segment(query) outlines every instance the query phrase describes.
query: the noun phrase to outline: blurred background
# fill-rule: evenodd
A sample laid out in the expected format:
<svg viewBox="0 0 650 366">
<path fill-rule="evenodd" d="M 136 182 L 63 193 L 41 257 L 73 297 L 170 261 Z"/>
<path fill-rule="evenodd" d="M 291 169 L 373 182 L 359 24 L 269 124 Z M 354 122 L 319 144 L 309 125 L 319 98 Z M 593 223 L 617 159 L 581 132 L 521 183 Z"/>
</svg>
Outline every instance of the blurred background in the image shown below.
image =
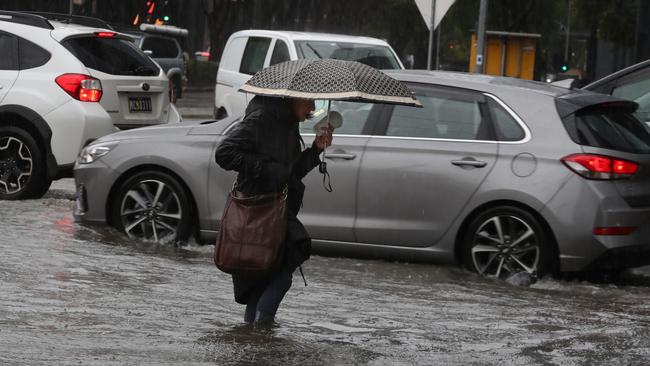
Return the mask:
<svg viewBox="0 0 650 366">
<path fill-rule="evenodd" d="M 188 80 L 190 84 L 202 83 L 213 84 L 222 49 L 230 34 L 238 30 L 255 28 L 259 29 L 313 31 L 369 36 L 384 39 L 394 48 L 405 64 L 413 68 L 426 68 L 429 39 L 429 30 L 414 0 L 134 0 L 115 1 L 101 0 L 0 0 L 0 9 L 68 13 L 100 18 L 112 24 L 137 26 L 142 23 L 165 24 L 188 29 L 188 34 L 181 42 L 188 59 Z M 547 81 L 562 75 L 572 75 L 585 83 L 642 60 L 650 58 L 650 0 L 489 0 L 488 5 L 486 31 L 536 34 L 533 79 Z M 472 33 L 477 29 L 479 0 L 457 0 L 452 5 L 437 29 L 438 63 L 434 68 L 458 71 L 470 71 Z"/>
</svg>

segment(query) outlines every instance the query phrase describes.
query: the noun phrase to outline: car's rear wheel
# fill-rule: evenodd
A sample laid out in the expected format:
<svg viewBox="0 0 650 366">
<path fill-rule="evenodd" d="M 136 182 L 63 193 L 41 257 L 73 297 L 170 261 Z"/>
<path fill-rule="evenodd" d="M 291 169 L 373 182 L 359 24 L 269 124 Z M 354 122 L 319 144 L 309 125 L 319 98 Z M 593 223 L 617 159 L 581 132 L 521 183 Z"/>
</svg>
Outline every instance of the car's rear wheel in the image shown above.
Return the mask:
<svg viewBox="0 0 650 366">
<path fill-rule="evenodd" d="M 28 198 L 39 198 L 45 194 L 49 188 L 51 181 L 47 176 L 43 156 L 41 150 L 32 136 L 27 132 L 19 128 L 12 126 L 2 126 L 0 129 L 0 199 L 7 200 L 16 200 Z"/>
<path fill-rule="evenodd" d="M 163 172 L 155 171 L 145 171 L 128 178 L 118 189 L 113 210 L 113 223 L 130 238 L 140 240 L 157 242 L 163 244 L 177 244 L 186 241 L 190 234 L 191 228 L 190 221 L 191 207 L 188 195 L 177 179 Z"/>
<path fill-rule="evenodd" d="M 524 272 L 535 277 L 540 277 L 549 272 L 552 255 L 552 244 L 549 240 L 549 236 L 537 218 L 527 211 L 513 206 L 499 206 L 488 209 L 477 216 L 469 223 L 462 245 L 463 263 L 470 269 L 486 277 L 505 279 L 517 273 Z"/>
</svg>

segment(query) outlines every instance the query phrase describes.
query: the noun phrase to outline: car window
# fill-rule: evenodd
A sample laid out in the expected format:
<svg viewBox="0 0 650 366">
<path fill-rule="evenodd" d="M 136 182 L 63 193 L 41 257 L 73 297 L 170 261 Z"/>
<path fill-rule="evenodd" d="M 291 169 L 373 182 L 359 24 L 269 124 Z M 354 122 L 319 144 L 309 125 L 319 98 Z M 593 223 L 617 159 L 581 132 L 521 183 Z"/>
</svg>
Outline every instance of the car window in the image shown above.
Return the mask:
<svg viewBox="0 0 650 366">
<path fill-rule="evenodd" d="M 334 130 L 334 135 L 360 135 L 367 121 L 371 110 L 374 104 L 368 103 L 337 101 L 331 101 L 330 110 L 340 113 L 342 118 L 342 125 Z M 300 124 L 300 133 L 314 133 L 314 125 L 322 120 L 327 114 L 327 101 L 320 100 L 315 103 L 316 107 L 314 113 L 314 117 L 306 120 Z"/>
<path fill-rule="evenodd" d="M 650 124 L 650 69 L 648 69 L 641 74 L 637 76 L 632 80 L 614 88 L 611 94 L 614 96 L 634 101 L 638 103 L 639 107 L 634 114 L 638 119 L 647 124 Z"/>
<path fill-rule="evenodd" d="M 496 132 L 497 140 L 502 141 L 517 141 L 521 140 L 525 137 L 525 133 L 521 126 L 517 122 L 508 111 L 495 101 L 490 98 L 488 103 L 490 111 L 490 115 Z"/>
<path fill-rule="evenodd" d="M 252 75 L 263 68 L 264 63 L 271 40 L 270 38 L 262 37 L 250 37 L 247 42 L 246 46 L 244 50 L 243 57 L 240 66 L 240 72 L 246 74 Z"/>
<path fill-rule="evenodd" d="M 154 76 L 159 74 L 160 70 L 152 60 L 132 43 L 126 40 L 114 38 L 84 37 L 76 37 L 67 39 L 61 43 L 87 67 L 110 74 L 115 75 Z"/>
<path fill-rule="evenodd" d="M 28 41 L 21 38 L 19 41 L 19 59 L 20 69 L 23 70 L 38 67 L 43 65 L 48 62 L 51 57 L 50 53 L 39 46 L 33 43 Z"/>
<path fill-rule="evenodd" d="M 290 56 L 288 47 L 286 43 L 282 40 L 278 39 L 275 44 L 273 52 L 271 57 L 270 64 L 271 65 L 277 64 L 283 62 L 290 60 Z"/>
<path fill-rule="evenodd" d="M 153 58 L 177 58 L 179 55 L 179 49 L 176 43 L 172 40 L 164 38 L 156 37 L 146 37 L 143 41 L 141 49 L 147 51 L 147 50 L 152 52 L 150 56 Z"/>
<path fill-rule="evenodd" d="M 423 108 L 418 108 L 403 106 L 395 106 L 391 115 L 386 132 L 386 136 L 452 139 L 475 140 L 484 140 L 491 139 L 487 124 L 484 119 L 481 104 L 484 99 L 481 95 L 474 95 L 470 93 L 438 91 L 411 87 L 417 98 L 422 104 Z"/>
<path fill-rule="evenodd" d="M 340 42 L 318 41 L 295 41 L 299 56 L 306 59 L 315 58 L 319 59 L 328 58 L 360 62 L 379 69 L 397 69 L 401 68 L 396 58 L 389 48 L 385 46 Z"/>
<path fill-rule="evenodd" d="M 17 58 L 16 45 L 16 37 L 5 33 L 0 33 L 0 53 L 3 57 L 0 57 L 0 70 L 18 70 Z"/>
<path fill-rule="evenodd" d="M 650 153 L 650 131 L 626 109 L 610 107 L 597 107 L 593 108 L 587 108 L 565 117 L 563 121 L 566 129 L 573 141 L 577 144 L 634 153 Z"/>
</svg>

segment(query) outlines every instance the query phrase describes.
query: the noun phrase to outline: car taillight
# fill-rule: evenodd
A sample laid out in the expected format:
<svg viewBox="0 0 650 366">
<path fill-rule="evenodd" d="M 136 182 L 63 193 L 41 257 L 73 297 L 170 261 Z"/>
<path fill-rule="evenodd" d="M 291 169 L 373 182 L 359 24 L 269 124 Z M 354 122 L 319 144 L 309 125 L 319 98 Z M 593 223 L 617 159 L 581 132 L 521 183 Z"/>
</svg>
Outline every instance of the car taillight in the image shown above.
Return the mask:
<svg viewBox="0 0 650 366">
<path fill-rule="evenodd" d="M 116 33 L 114 32 L 96 32 L 94 33 L 97 37 L 102 38 L 114 38 L 116 37 Z"/>
<path fill-rule="evenodd" d="M 56 78 L 55 80 L 58 85 L 71 96 L 75 99 L 86 102 L 99 102 L 103 93 L 100 80 L 83 74 L 63 74 Z"/>
<path fill-rule="evenodd" d="M 561 159 L 564 164 L 577 174 L 589 179 L 603 180 L 622 179 L 629 178 L 638 171 L 639 164 L 629 161 L 601 155 L 587 154 L 572 154 Z"/>
</svg>

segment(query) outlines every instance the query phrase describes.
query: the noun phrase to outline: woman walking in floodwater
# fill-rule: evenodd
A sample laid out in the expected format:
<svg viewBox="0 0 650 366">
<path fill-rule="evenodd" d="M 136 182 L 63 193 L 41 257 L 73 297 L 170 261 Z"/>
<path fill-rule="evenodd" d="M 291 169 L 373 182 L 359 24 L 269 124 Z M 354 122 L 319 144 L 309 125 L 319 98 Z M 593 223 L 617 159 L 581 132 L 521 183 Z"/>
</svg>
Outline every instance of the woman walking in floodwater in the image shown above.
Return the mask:
<svg viewBox="0 0 650 366">
<path fill-rule="evenodd" d="M 275 315 L 282 300 L 292 283 L 292 274 L 311 254 L 311 238 L 297 217 L 298 212 L 302 204 L 305 187 L 301 180 L 310 171 L 320 163 L 319 155 L 332 141 L 332 127 L 324 134 L 317 136 L 311 146 L 303 150 L 304 146 L 299 130 L 298 123 L 308 118 L 314 110 L 314 101 L 305 99 L 269 97 L 257 95 L 253 98 L 247 107 L 245 117 L 220 144 L 215 153 L 216 162 L 224 169 L 237 171 L 236 189 L 237 194 L 247 196 L 281 191 L 288 187 L 287 206 L 287 231 L 284 257 L 279 268 L 269 275 L 258 278 L 250 278 L 233 275 L 235 302 L 246 305 L 244 316 L 244 322 L 265 326 L 273 324 Z"/>
</svg>

